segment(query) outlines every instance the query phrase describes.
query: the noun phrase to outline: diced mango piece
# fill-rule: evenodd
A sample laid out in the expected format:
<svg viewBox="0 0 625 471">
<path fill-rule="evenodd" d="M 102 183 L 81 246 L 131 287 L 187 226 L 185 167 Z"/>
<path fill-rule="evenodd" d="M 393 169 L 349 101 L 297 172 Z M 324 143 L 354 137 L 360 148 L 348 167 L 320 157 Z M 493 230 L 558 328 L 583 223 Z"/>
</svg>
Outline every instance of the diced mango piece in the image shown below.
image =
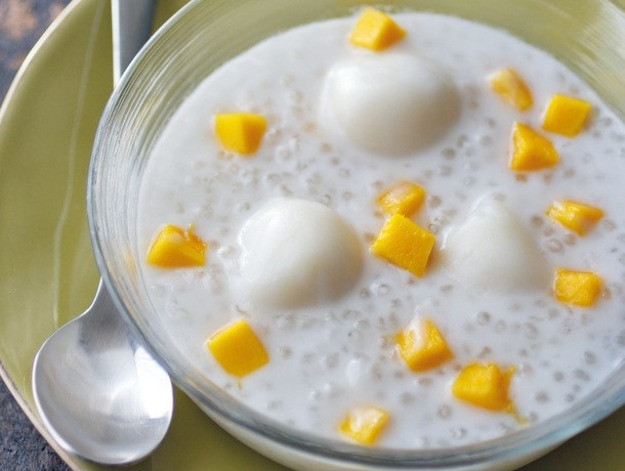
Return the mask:
<svg viewBox="0 0 625 471">
<path fill-rule="evenodd" d="M 156 236 L 148 249 L 147 260 L 149 264 L 164 268 L 175 268 L 195 266 L 202 266 L 205 262 L 205 251 L 208 245 L 190 229 L 186 231 L 174 225 L 166 225 Z"/>
<path fill-rule="evenodd" d="M 420 372 L 435 368 L 453 358 L 453 354 L 442 335 L 434 323 L 427 319 L 423 320 L 419 319 L 412 322 L 402 331 L 398 334 L 396 339 L 399 349 L 400 355 L 410 369 L 416 372 Z"/>
<path fill-rule="evenodd" d="M 603 281 L 601 277 L 595 273 L 591 272 L 574 271 L 562 268 L 556 270 L 556 274 L 554 286 L 555 295 L 556 299 L 563 303 L 583 307 L 592 307 L 596 302 L 601 292 L 603 285 Z"/>
<path fill-rule="evenodd" d="M 238 377 L 242 377 L 249 374 L 268 363 L 269 357 L 263 345 L 249 324 L 243 320 L 238 320 L 211 336 L 207 342 L 207 346 L 217 361 L 226 372 Z"/>
<path fill-rule="evenodd" d="M 219 141 L 224 149 L 240 154 L 247 155 L 255 153 L 259 148 L 267 127 L 267 122 L 265 117 L 260 115 L 245 113 L 233 113 L 231 114 L 217 114 L 215 117 L 215 131 Z"/>
<path fill-rule="evenodd" d="M 580 133 L 591 111 L 592 106 L 589 102 L 579 99 L 563 95 L 556 94 L 552 98 L 545 113 L 543 120 L 543 129 L 552 132 L 569 137 L 574 137 Z"/>
<path fill-rule="evenodd" d="M 516 122 L 514 125 L 512 133 L 512 146 L 511 159 L 509 165 L 512 170 L 517 171 L 533 171 L 551 167 L 557 164 L 559 160 L 559 155 L 551 141 L 538 133 L 530 127 L 524 124 Z"/>
<path fill-rule="evenodd" d="M 380 51 L 389 47 L 402 39 L 406 33 L 391 17 L 382 12 L 372 8 L 366 8 L 363 11 L 349 37 L 349 41 L 354 45 L 376 51 Z"/>
<path fill-rule="evenodd" d="M 510 383 L 515 370 L 514 367 L 503 369 L 495 363 L 482 364 L 472 363 L 463 368 L 454 382 L 452 388 L 453 395 L 457 398 L 473 405 L 493 411 L 515 413 L 515 407 L 513 402 L 510 397 L 509 390 Z"/>
<path fill-rule="evenodd" d="M 520 111 L 524 111 L 530 108 L 533 103 L 533 99 L 531 91 L 525 82 L 520 76 L 514 68 L 506 68 L 496 72 L 489 77 L 489 81 L 492 89 L 506 102 Z"/>
<path fill-rule="evenodd" d="M 604 213 L 601 209 L 579 202 L 566 200 L 568 201 L 556 201 L 547 209 L 546 213 L 549 218 L 560 223 L 578 234 L 578 235 L 583 236 L 603 217 Z"/>
<path fill-rule="evenodd" d="M 401 214 L 394 214 L 387 222 L 370 248 L 372 253 L 387 260 L 396 265 L 409 271 L 419 277 L 424 276 L 427 263 L 435 242 L 435 236 L 427 230 L 422 228 Z"/>
<path fill-rule="evenodd" d="M 389 413 L 381 408 L 368 406 L 356 408 L 349 412 L 338 429 L 345 435 L 359 443 L 365 445 L 373 445 L 389 421 L 390 417 Z"/>
<path fill-rule="evenodd" d="M 384 211 L 392 215 L 396 213 L 409 217 L 417 211 L 422 205 L 425 199 L 426 193 L 424 188 L 414 183 L 407 181 L 402 181 L 388 189 L 378 196 L 377 201 Z"/>
</svg>

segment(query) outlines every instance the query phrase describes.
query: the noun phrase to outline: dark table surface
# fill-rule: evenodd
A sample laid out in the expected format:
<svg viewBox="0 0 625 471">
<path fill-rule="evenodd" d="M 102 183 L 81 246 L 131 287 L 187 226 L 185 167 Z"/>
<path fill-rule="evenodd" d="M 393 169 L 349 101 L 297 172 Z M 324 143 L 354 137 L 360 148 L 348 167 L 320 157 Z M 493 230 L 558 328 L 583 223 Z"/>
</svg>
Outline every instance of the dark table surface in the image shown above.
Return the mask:
<svg viewBox="0 0 625 471">
<path fill-rule="evenodd" d="M 12 80 L 28 52 L 53 20 L 71 0 L 0 0 L 0 103 L 3 99 Z M 69 469 L 48 445 L 21 410 L 2 381 L 0 381 L 0 470 L 65 470 Z"/>
</svg>

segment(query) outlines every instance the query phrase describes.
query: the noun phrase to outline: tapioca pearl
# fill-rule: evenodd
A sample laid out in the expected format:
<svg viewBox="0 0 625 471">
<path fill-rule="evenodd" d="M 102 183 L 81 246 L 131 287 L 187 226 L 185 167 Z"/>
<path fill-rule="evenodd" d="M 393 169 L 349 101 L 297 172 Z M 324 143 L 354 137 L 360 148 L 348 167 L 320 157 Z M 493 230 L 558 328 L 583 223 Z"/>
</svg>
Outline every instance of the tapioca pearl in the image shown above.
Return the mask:
<svg viewBox="0 0 625 471">
<path fill-rule="evenodd" d="M 589 382 L 591 380 L 591 376 L 589 374 L 586 370 L 580 369 L 579 368 L 574 370 L 574 377 L 581 381 L 585 382 Z"/>
<path fill-rule="evenodd" d="M 269 186 L 274 187 L 279 185 L 282 181 L 282 176 L 278 173 L 269 173 L 264 176 L 264 180 Z"/>
<path fill-rule="evenodd" d="M 522 328 L 523 335 L 527 338 L 531 340 L 533 340 L 539 337 L 539 331 L 537 327 L 533 324 L 529 323 L 525 323 Z"/>
<path fill-rule="evenodd" d="M 428 195 L 427 200 L 427 206 L 432 209 L 435 209 L 441 206 L 442 202 L 442 200 L 440 196 L 436 195 Z"/>
<path fill-rule="evenodd" d="M 494 328 L 495 333 L 500 334 L 506 331 L 507 327 L 506 322 L 502 320 L 500 320 L 495 323 Z"/>
<path fill-rule="evenodd" d="M 488 148 L 492 146 L 493 142 L 493 137 L 489 134 L 485 134 L 480 137 L 478 141 L 481 147 Z"/>
<path fill-rule="evenodd" d="M 290 312 L 286 314 L 278 314 L 274 319 L 275 324 L 278 329 L 285 331 L 291 331 L 297 327 L 297 320 L 296 315 Z"/>
<path fill-rule="evenodd" d="M 235 207 L 235 211 L 240 213 L 244 213 L 250 211 L 251 207 L 252 207 L 250 203 L 246 201 L 242 201 L 244 202 L 237 203 Z"/>
<path fill-rule="evenodd" d="M 434 217 L 428 224 L 428 230 L 432 233 L 436 235 L 441 231 L 446 222 L 447 222 L 445 218 L 441 217 Z"/>
<path fill-rule="evenodd" d="M 470 141 L 468 136 L 464 134 L 462 134 L 457 137 L 455 141 L 455 145 L 457 149 L 461 149 L 467 145 Z"/>
<path fill-rule="evenodd" d="M 339 363 L 340 356 L 337 352 L 326 355 L 324 355 L 320 360 L 320 361 L 322 368 L 329 369 L 333 369 L 337 367 Z"/>
<path fill-rule="evenodd" d="M 597 357 L 593 352 L 589 351 L 585 351 L 584 354 L 584 360 L 585 364 L 590 365 L 595 365 L 597 362 Z"/>
<path fill-rule="evenodd" d="M 426 169 L 422 171 L 422 178 L 420 179 L 427 181 L 431 179 L 433 177 L 434 173 L 431 169 Z"/>
<path fill-rule="evenodd" d="M 386 317 L 382 316 L 381 316 L 376 319 L 375 325 L 375 329 L 376 328 L 381 331 L 386 331 L 388 326 L 387 325 L 387 321 Z"/>
<path fill-rule="evenodd" d="M 314 352 L 303 352 L 301 355 L 301 362 L 304 364 L 308 365 L 312 365 L 315 361 L 318 355 Z"/>
<path fill-rule="evenodd" d="M 293 354 L 291 347 L 287 346 L 281 346 L 277 349 L 279 357 L 286 359 L 291 358 Z"/>
<path fill-rule="evenodd" d="M 453 291 L 454 287 L 453 285 L 449 284 L 445 284 L 440 287 L 440 289 L 441 293 L 445 294 L 449 294 Z"/>
<path fill-rule="evenodd" d="M 563 252 L 564 248 L 563 244 L 560 240 L 553 238 L 547 241 L 545 245 L 546 250 L 547 250 L 552 253 L 559 253 Z"/>
<path fill-rule="evenodd" d="M 481 311 L 477 314 L 476 319 L 478 324 L 482 326 L 486 325 L 490 322 L 492 317 L 490 313 L 486 311 Z"/>
<path fill-rule="evenodd" d="M 283 183 L 278 186 L 277 191 L 277 195 L 282 197 L 284 198 L 288 198 L 292 197 L 294 193 L 290 186 L 286 184 Z"/>
<path fill-rule="evenodd" d="M 400 401 L 403 406 L 410 406 L 414 404 L 416 399 L 415 395 L 409 392 L 402 392 L 399 397 Z"/>
<path fill-rule="evenodd" d="M 530 411 L 524 418 L 530 423 L 532 424 L 538 422 L 539 418 L 540 418 L 540 414 L 535 411 Z M 513 431 L 512 429 L 511 432 Z"/>
<path fill-rule="evenodd" d="M 576 245 L 578 237 L 573 234 L 568 233 L 570 234 L 565 234 L 562 238 L 562 240 L 565 245 L 572 246 Z"/>
<path fill-rule="evenodd" d="M 417 388 L 417 390 L 421 389 L 422 388 L 429 388 L 433 386 L 434 382 L 432 378 L 428 376 L 420 376 L 411 380 L 412 385 Z"/>
<path fill-rule="evenodd" d="M 468 434 L 468 432 L 466 428 L 462 427 L 452 427 L 449 432 L 451 436 L 452 439 L 457 440 L 465 439 Z"/>
<path fill-rule="evenodd" d="M 476 329 L 475 325 L 471 322 L 466 322 L 462 324 L 462 331 L 467 334 L 469 335 L 473 335 L 475 333 Z M 467 347 L 469 352 L 471 347 Z"/>
<path fill-rule="evenodd" d="M 611 219 L 604 219 L 602 223 L 603 227 L 606 231 L 611 232 L 615 231 L 618 227 L 616 223 Z"/>
<path fill-rule="evenodd" d="M 334 205 L 334 199 L 332 195 L 328 193 L 323 193 L 316 198 L 315 201 L 326 206 L 331 207 Z"/>
<path fill-rule="evenodd" d="M 274 155 L 276 162 L 280 163 L 284 163 L 292 159 L 293 155 L 293 154 L 289 147 L 284 145 L 281 145 L 276 148 Z"/>
<path fill-rule="evenodd" d="M 477 355 L 478 359 L 484 360 L 492 358 L 493 350 L 489 347 L 483 347 L 479 352 Z"/>
<path fill-rule="evenodd" d="M 542 234 L 546 237 L 550 237 L 554 235 L 556 231 L 555 230 L 551 225 L 546 225 L 548 226 L 545 226 L 542 232 Z"/>
<path fill-rule="evenodd" d="M 397 313 L 393 312 L 391 312 L 388 317 L 388 328 L 392 329 L 396 329 L 396 330 L 403 326 L 400 318 Z"/>
<path fill-rule="evenodd" d="M 541 228 L 543 226 L 544 222 L 544 218 L 541 216 L 537 215 L 533 215 L 530 219 L 530 224 L 533 229 L 537 230 Z"/>
<path fill-rule="evenodd" d="M 575 176 L 575 169 L 573 168 L 566 168 L 562 173 L 563 177 L 567 179 L 569 179 Z"/>
<path fill-rule="evenodd" d="M 348 168 L 347 168 L 344 167 L 339 169 L 338 174 L 341 178 L 349 178 L 351 175 L 351 170 Z"/>
<path fill-rule="evenodd" d="M 318 202 L 318 198 L 319 192 L 320 189 L 318 185 L 309 183 L 307 182 L 305 185 L 307 195 L 308 199 Z"/>
<path fill-rule="evenodd" d="M 392 310 L 401 310 L 403 306 L 404 303 L 403 302 L 400 298 L 395 298 L 391 300 L 389 304 L 389 308 Z"/>
<path fill-rule="evenodd" d="M 446 148 L 441 151 L 441 155 L 447 160 L 451 160 L 455 158 L 457 154 L 456 155 L 456 150 L 453 148 L 448 148 L 450 147 Z"/>
<path fill-rule="evenodd" d="M 548 393 L 547 392 L 543 390 L 538 390 L 534 395 L 534 399 L 537 403 L 542 404 L 547 403 L 550 401 L 550 397 Z"/>
</svg>

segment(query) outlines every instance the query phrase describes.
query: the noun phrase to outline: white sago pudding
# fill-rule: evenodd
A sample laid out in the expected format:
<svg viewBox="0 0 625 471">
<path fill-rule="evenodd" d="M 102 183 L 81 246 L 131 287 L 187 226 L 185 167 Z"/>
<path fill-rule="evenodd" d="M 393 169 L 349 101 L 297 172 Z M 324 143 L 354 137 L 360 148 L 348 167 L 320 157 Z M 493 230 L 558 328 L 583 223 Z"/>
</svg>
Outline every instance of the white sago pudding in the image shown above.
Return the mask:
<svg viewBox="0 0 625 471">
<path fill-rule="evenodd" d="M 140 266 L 159 320 L 190 364 L 246 405 L 283 424 L 331 439 L 402 449 L 437 449 L 479 442 L 517 431 L 574 407 L 621 363 L 625 346 L 625 229 L 623 179 L 625 175 L 625 126 L 589 87 L 552 57 L 499 30 L 457 18 L 427 13 L 386 14 L 367 8 L 355 16 L 301 26 L 270 38 L 218 68 L 191 94 L 173 116 L 153 149 L 141 185 L 138 226 L 139 250 L 147 255 Z"/>
</svg>

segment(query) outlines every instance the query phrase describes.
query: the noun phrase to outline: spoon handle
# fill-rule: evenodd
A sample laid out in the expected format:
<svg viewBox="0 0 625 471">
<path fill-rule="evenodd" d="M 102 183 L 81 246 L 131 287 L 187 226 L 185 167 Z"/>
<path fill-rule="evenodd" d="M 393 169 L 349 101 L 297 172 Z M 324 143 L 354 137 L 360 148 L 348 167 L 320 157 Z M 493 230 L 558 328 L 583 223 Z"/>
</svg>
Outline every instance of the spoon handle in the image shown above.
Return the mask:
<svg viewBox="0 0 625 471">
<path fill-rule="evenodd" d="M 89 313 L 89 315 L 83 315 L 77 333 L 77 342 L 83 346 L 84 353 L 92 355 L 96 352 L 104 351 L 114 346 L 130 344 L 132 354 L 138 347 L 138 343 L 130 331 L 128 326 L 122 318 L 102 279 L 100 279 L 95 297 L 91 305 L 84 314 Z"/>
<path fill-rule="evenodd" d="M 114 84 L 117 84 L 121 76 L 137 53 L 150 37 L 152 25 L 152 20 L 155 8 L 155 0 L 111 0 L 112 23 L 113 39 L 113 72 Z"/>
</svg>

